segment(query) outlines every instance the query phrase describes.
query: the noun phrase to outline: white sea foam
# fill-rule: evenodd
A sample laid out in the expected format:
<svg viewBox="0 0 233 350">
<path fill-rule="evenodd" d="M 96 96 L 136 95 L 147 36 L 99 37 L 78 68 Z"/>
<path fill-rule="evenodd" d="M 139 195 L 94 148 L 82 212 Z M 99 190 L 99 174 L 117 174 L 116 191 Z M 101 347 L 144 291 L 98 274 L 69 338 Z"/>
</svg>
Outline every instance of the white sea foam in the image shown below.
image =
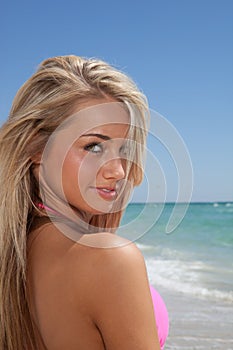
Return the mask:
<svg viewBox="0 0 233 350">
<path fill-rule="evenodd" d="M 160 258 L 169 259 L 179 259 L 183 258 L 187 255 L 186 252 L 179 251 L 175 249 L 172 249 L 168 247 L 160 245 L 149 245 L 135 242 L 135 243 L 140 250 L 141 250 L 144 255 L 146 259 L 153 254 L 153 256 L 159 256 Z"/>
<path fill-rule="evenodd" d="M 197 261 L 188 262 L 177 260 L 155 260 L 149 257 L 146 262 L 149 279 L 151 284 L 161 286 L 167 289 L 203 299 L 210 299 L 220 301 L 233 302 L 233 291 L 223 291 L 216 289 L 212 289 L 208 288 L 203 284 L 202 279 L 203 279 L 202 274 L 203 270 L 207 271 L 208 267 L 203 262 Z"/>
<path fill-rule="evenodd" d="M 154 246 L 147 245 L 139 243 L 136 243 L 137 247 L 142 251 L 144 251 L 154 249 Z"/>
</svg>

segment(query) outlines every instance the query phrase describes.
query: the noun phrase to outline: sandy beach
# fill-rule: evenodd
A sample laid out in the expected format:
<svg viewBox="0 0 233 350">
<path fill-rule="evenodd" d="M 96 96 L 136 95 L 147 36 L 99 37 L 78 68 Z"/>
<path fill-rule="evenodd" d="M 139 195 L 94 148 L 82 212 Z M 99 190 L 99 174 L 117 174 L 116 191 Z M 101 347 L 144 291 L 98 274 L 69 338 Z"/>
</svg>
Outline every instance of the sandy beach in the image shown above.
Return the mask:
<svg viewBox="0 0 233 350">
<path fill-rule="evenodd" d="M 233 305 L 229 303 L 218 302 L 202 300 L 192 297 L 188 297 L 181 293 L 172 293 L 159 287 L 159 291 L 163 298 L 168 308 L 170 324 L 169 335 L 165 346 L 165 350 L 208 350 L 212 349 L 225 350 L 233 350 Z"/>
</svg>

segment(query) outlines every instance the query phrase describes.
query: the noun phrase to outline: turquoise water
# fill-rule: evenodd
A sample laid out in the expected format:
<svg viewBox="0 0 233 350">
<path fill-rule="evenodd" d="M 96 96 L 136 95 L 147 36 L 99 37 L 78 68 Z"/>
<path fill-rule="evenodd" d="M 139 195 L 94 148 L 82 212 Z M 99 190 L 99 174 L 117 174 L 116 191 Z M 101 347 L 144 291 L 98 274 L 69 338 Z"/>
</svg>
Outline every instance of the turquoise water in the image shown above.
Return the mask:
<svg viewBox="0 0 233 350">
<path fill-rule="evenodd" d="M 127 209 L 122 221 L 122 229 L 118 232 L 123 236 L 134 241 L 138 246 L 144 255 L 150 282 L 160 293 L 164 299 L 167 306 L 170 322 L 169 335 L 165 346 L 167 350 L 208 350 L 216 349 L 233 350 L 233 344 L 233 260 L 233 203 L 199 203 L 190 204 L 186 213 L 187 206 L 181 204 L 177 205 L 172 221 L 174 226 L 172 230 L 166 230 L 169 219 L 173 214 L 174 204 L 168 204 L 164 206 L 160 204 L 130 204 Z M 179 226 L 175 227 L 180 220 Z"/>
<path fill-rule="evenodd" d="M 130 204 L 127 209 L 124 217 L 122 221 L 124 236 L 133 240 L 138 246 L 144 254 L 151 283 L 159 288 L 162 287 L 168 290 L 180 292 L 188 296 L 195 296 L 195 298 L 232 303 L 233 297 L 233 203 L 194 203 L 189 205 L 187 212 L 178 227 L 170 233 L 166 235 L 166 226 L 175 204 L 167 204 L 164 206 L 160 204 Z M 178 213 L 182 217 L 183 213 L 182 204 L 178 204 L 180 207 Z"/>
</svg>

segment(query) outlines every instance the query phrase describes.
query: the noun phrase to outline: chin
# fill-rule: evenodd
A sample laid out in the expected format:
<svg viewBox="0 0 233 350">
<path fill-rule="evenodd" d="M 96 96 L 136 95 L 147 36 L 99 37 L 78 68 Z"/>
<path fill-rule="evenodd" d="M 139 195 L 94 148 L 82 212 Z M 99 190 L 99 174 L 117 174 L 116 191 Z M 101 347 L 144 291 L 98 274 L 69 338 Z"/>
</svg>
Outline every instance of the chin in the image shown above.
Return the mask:
<svg viewBox="0 0 233 350">
<path fill-rule="evenodd" d="M 113 209 L 113 204 L 115 203 L 107 203 L 109 204 L 103 203 L 99 203 L 99 205 L 94 208 L 90 208 L 90 213 L 93 215 L 102 215 L 111 213 Z"/>
</svg>

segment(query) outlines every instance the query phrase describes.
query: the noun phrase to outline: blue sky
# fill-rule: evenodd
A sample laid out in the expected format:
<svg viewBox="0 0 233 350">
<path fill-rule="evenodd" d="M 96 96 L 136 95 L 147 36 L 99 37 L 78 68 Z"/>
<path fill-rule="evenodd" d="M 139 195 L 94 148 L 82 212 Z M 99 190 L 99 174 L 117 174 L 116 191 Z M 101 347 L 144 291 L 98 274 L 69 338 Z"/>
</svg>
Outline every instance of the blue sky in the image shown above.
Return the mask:
<svg viewBox="0 0 233 350">
<path fill-rule="evenodd" d="M 172 123 L 185 141 L 193 163 L 194 179 L 194 187 L 192 201 L 233 201 L 233 33 L 233 0 L 179 0 L 109 1 L 87 2 L 74 0 L 70 1 L 17 1 L 2 2 L 0 10 L 0 123 L 4 121 L 8 115 L 12 100 L 17 90 L 34 71 L 41 61 L 49 56 L 72 54 L 89 57 L 98 57 L 114 65 L 131 76 L 148 97 L 150 108 L 158 112 Z M 165 177 L 169 187 L 167 200 L 174 200 L 176 195 L 177 179 L 168 159 L 164 164 Z M 158 148 L 158 159 L 162 162 L 163 151 Z M 153 175 L 151 182 L 150 187 L 153 187 Z M 156 156 L 157 149 L 152 150 Z"/>
</svg>

